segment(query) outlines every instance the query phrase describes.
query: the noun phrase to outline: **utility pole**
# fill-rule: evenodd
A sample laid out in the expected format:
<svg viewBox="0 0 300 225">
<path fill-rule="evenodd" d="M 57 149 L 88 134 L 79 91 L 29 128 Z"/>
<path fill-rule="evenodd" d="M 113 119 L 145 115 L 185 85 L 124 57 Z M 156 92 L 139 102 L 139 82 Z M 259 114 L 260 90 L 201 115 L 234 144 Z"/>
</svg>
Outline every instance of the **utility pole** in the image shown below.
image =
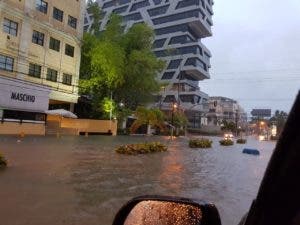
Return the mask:
<svg viewBox="0 0 300 225">
<path fill-rule="evenodd" d="M 183 55 L 181 55 L 180 60 L 181 60 L 180 62 L 180 66 L 178 80 L 178 101 L 177 99 L 178 103 L 178 106 L 180 106 L 180 102 L 181 102 L 180 98 L 181 80 L 183 79 L 182 76 L 182 69 L 183 59 Z"/>
<path fill-rule="evenodd" d="M 238 127 L 239 117 L 238 119 L 239 112 L 238 114 L 239 110 L 237 108 L 236 113 L 235 120 L 236 134 L 236 138 L 238 135 Z"/>
</svg>

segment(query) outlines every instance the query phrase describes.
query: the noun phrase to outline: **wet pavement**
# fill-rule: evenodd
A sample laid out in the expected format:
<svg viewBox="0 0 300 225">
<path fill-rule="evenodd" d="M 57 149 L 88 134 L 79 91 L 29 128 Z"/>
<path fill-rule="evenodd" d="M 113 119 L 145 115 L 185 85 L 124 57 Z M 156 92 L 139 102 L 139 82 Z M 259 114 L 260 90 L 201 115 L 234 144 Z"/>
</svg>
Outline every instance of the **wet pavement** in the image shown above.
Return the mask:
<svg viewBox="0 0 300 225">
<path fill-rule="evenodd" d="M 188 149 L 188 140 L 184 138 L 179 138 L 171 142 L 163 137 L 150 138 L 119 136 L 121 137 L 93 136 L 89 137 L 63 137 L 58 139 L 54 137 L 27 137 L 19 143 L 15 137 L 0 137 L 0 152 L 4 153 L 9 162 L 9 168 L 0 172 L 0 225 L 107 225 L 111 224 L 115 213 L 127 200 L 138 195 L 153 194 L 172 195 L 202 199 L 215 203 L 219 209 L 224 225 L 236 225 L 249 208 L 252 201 L 256 194 L 265 169 L 275 146 L 275 142 L 261 142 L 249 137 L 247 145 L 236 145 L 229 147 L 223 147 L 219 145 L 217 137 L 213 137 L 214 142 L 213 149 L 203 150 Z M 114 152 L 114 148 L 120 144 L 146 141 L 158 140 L 165 143 L 169 146 L 169 152 L 146 155 L 132 156 L 120 155 Z M 242 154 L 243 147 L 257 147 L 261 152 L 260 157 Z"/>
</svg>

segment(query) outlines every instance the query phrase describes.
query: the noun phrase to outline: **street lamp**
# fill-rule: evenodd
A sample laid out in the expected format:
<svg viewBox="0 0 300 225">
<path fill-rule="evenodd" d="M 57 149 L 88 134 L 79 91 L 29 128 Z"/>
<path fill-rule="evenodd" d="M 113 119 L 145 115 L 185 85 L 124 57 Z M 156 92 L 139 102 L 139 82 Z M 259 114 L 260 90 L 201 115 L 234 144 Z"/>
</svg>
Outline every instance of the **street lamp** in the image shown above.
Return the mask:
<svg viewBox="0 0 300 225">
<path fill-rule="evenodd" d="M 178 107 L 177 103 L 173 103 L 172 106 L 172 112 L 171 125 L 174 126 L 174 112 L 177 108 Z"/>
</svg>

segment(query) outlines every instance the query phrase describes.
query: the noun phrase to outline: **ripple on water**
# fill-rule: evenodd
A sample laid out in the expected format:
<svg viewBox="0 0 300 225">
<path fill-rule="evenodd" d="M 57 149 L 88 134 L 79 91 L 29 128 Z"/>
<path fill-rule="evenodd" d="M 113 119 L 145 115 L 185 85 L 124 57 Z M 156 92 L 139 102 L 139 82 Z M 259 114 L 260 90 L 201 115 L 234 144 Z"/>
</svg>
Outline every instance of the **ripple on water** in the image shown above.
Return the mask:
<svg viewBox="0 0 300 225">
<path fill-rule="evenodd" d="M 223 147 L 218 144 L 219 138 L 211 137 L 214 141 L 212 149 L 197 150 L 188 148 L 188 139 L 179 138 L 170 143 L 166 138 L 155 137 L 153 138 L 135 137 L 64 137 L 60 139 L 48 138 L 26 138 L 19 144 L 12 138 L 1 139 L 1 147 L 13 166 L 7 172 L 0 174 L 0 199 L 10 202 L 13 198 L 16 204 L 7 205 L 7 210 L 23 212 L 27 205 L 42 200 L 47 207 L 36 206 L 35 211 L 29 209 L 16 216 L 0 210 L 0 216 L 6 224 L 20 224 L 24 221 L 28 221 L 32 225 L 42 224 L 46 225 L 77 224 L 103 225 L 111 224 L 114 215 L 121 205 L 131 198 L 140 195 L 150 194 L 177 195 L 207 200 L 216 203 L 220 211 L 224 225 L 237 224 L 242 215 L 246 212 L 255 196 L 268 161 L 274 147 L 274 143 L 258 142 L 250 138 L 246 146 L 258 148 L 261 152 L 261 156 L 255 157 L 242 154 L 243 145 L 236 145 L 229 147 Z M 116 154 L 114 148 L 121 144 L 148 141 L 161 141 L 169 145 L 169 152 L 136 156 L 127 156 Z M 46 221 L 31 220 L 36 214 L 45 219 L 50 212 L 55 221 L 50 219 Z M 58 192 L 57 196 L 47 194 L 49 190 Z M 26 193 L 31 197 L 26 198 L 20 193 Z M 51 205 L 55 205 L 55 212 L 51 211 Z M 42 194 L 36 196 L 37 191 Z"/>
</svg>

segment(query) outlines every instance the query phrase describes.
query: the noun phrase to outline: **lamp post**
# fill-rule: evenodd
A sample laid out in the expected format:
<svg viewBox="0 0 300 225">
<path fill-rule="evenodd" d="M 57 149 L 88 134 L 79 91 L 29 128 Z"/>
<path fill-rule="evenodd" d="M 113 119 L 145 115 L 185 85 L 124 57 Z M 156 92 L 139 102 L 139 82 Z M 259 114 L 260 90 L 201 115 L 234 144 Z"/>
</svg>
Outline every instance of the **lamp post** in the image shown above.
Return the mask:
<svg viewBox="0 0 300 225">
<path fill-rule="evenodd" d="M 118 112 L 120 121 L 119 120 L 118 123 L 119 125 L 119 122 L 122 122 L 122 124 L 120 128 L 125 129 L 126 127 L 127 118 L 128 117 L 124 116 L 123 111 L 124 106 L 125 108 L 125 104 L 121 101 L 119 104 L 119 108 Z"/>
<path fill-rule="evenodd" d="M 172 115 L 171 120 L 171 124 L 174 128 L 174 112 L 177 108 L 178 107 L 177 103 L 174 102 L 172 105 Z"/>
<path fill-rule="evenodd" d="M 166 87 L 164 84 L 161 88 L 160 92 L 161 94 L 159 101 L 159 108 L 161 111 L 163 98 L 165 95 L 166 91 Z"/>
<path fill-rule="evenodd" d="M 110 124 L 109 129 L 109 133 L 112 133 L 112 112 L 113 108 L 112 97 L 112 92 L 111 90 L 110 97 L 110 110 L 109 114 L 110 112 L 109 116 Z"/>
<path fill-rule="evenodd" d="M 236 138 L 238 135 L 238 130 L 239 116 L 239 111 L 237 108 L 235 118 L 235 124 L 236 134 Z"/>
<path fill-rule="evenodd" d="M 171 122 L 171 141 L 173 139 L 174 127 L 174 112 L 177 108 L 178 106 L 176 102 L 174 102 L 172 103 L 172 107 Z"/>
<path fill-rule="evenodd" d="M 265 123 L 266 122 L 262 121 L 260 123 L 260 133 L 262 134 L 263 133 L 264 135 L 265 127 Z"/>
</svg>

